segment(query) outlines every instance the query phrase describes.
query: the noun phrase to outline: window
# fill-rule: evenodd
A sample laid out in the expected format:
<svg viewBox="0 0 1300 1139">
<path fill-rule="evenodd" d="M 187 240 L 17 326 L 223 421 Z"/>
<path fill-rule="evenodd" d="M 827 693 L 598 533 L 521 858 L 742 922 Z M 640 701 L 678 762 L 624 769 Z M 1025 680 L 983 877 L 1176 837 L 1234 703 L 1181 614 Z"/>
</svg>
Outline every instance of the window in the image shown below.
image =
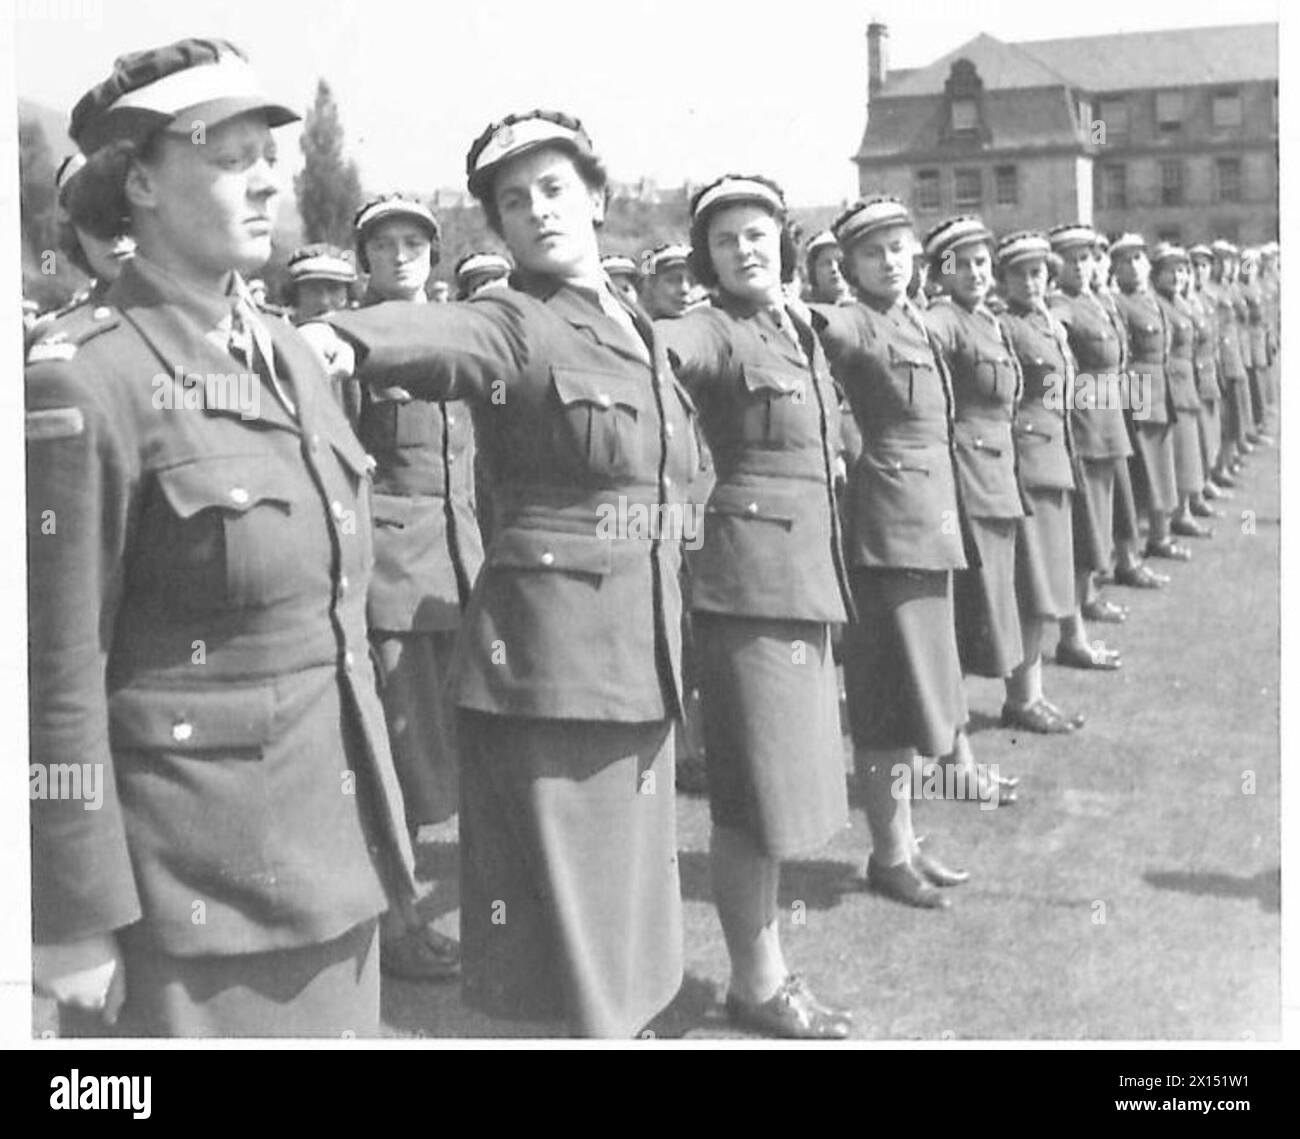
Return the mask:
<svg viewBox="0 0 1300 1139">
<path fill-rule="evenodd" d="M 1157 91 L 1156 96 L 1156 116 L 1159 129 L 1163 132 L 1175 132 L 1181 129 L 1183 117 L 1183 95 L 1181 91 Z"/>
<path fill-rule="evenodd" d="M 996 204 L 1002 206 L 1013 206 L 1018 205 L 1019 198 L 1018 191 L 1018 171 L 1016 165 L 1003 165 L 995 168 L 995 186 Z"/>
<path fill-rule="evenodd" d="M 1162 160 L 1160 164 L 1161 182 L 1161 203 L 1165 206 L 1178 206 L 1183 204 L 1183 166 L 1181 160 Z"/>
<path fill-rule="evenodd" d="M 1100 119 L 1108 136 L 1126 136 L 1129 131 L 1128 107 L 1125 100 L 1117 98 L 1103 98 L 1100 103 L 1101 111 Z"/>
<path fill-rule="evenodd" d="M 954 203 L 956 208 L 961 209 L 975 208 L 979 206 L 982 198 L 982 178 L 980 169 L 956 169 L 954 173 Z"/>
<path fill-rule="evenodd" d="M 978 125 L 977 105 L 975 99 L 965 98 L 952 99 L 951 106 L 951 128 L 953 132 L 968 132 L 975 131 Z"/>
<path fill-rule="evenodd" d="M 1216 92 L 1213 97 L 1212 110 L 1212 120 L 1215 128 L 1229 128 L 1241 126 L 1243 122 L 1241 97 L 1236 90 Z"/>
<path fill-rule="evenodd" d="M 1226 203 L 1233 203 L 1242 201 L 1241 168 L 1241 160 L 1237 158 L 1219 158 L 1216 163 L 1218 201 Z"/>
<path fill-rule="evenodd" d="M 939 210 L 941 205 L 940 182 L 939 170 L 921 170 L 916 173 L 915 190 L 915 197 L 916 207 L 919 212 L 931 212 Z"/>
<path fill-rule="evenodd" d="M 1093 108 L 1091 102 L 1084 100 L 1080 100 L 1077 105 L 1079 120 L 1086 130 L 1091 123 L 1093 116 Z"/>
<path fill-rule="evenodd" d="M 1101 192 L 1101 201 L 1103 209 L 1119 210 L 1127 208 L 1127 190 L 1126 167 L 1119 164 L 1110 164 L 1102 167 Z"/>
</svg>

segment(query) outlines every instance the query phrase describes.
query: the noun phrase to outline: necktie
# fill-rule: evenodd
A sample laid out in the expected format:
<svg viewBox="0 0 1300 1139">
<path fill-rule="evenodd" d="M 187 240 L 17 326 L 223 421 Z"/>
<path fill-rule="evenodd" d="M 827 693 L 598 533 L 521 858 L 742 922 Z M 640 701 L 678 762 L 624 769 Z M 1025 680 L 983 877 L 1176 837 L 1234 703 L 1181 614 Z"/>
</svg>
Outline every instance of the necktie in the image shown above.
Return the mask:
<svg viewBox="0 0 1300 1139">
<path fill-rule="evenodd" d="M 269 333 L 257 315 L 247 297 L 240 293 L 236 297 L 232 310 L 229 347 L 232 355 L 267 385 L 292 416 L 296 417 L 297 409 L 287 389 L 276 374 L 274 366 L 274 350 Z"/>
<path fill-rule="evenodd" d="M 600 289 L 597 293 L 597 300 L 603 312 L 625 332 L 631 345 L 648 365 L 651 361 L 650 354 L 645 342 L 637 328 L 632 316 L 624 305 L 607 289 Z"/>
</svg>

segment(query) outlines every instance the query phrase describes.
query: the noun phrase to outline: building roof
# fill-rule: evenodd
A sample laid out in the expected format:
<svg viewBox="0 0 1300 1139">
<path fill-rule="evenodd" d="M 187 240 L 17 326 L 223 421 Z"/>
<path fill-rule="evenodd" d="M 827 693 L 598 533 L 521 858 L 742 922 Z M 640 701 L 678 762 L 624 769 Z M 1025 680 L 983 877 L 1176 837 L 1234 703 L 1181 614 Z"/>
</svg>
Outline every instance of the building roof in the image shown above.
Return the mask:
<svg viewBox="0 0 1300 1139">
<path fill-rule="evenodd" d="M 983 33 L 925 67 L 891 72 L 876 99 L 943 94 L 954 61 L 964 58 L 973 62 L 988 91 L 1051 86 L 1070 86 L 1093 92 L 1274 80 L 1278 78 L 1278 26 L 1274 23 L 1127 33 L 1016 43 L 1008 43 Z"/>
</svg>

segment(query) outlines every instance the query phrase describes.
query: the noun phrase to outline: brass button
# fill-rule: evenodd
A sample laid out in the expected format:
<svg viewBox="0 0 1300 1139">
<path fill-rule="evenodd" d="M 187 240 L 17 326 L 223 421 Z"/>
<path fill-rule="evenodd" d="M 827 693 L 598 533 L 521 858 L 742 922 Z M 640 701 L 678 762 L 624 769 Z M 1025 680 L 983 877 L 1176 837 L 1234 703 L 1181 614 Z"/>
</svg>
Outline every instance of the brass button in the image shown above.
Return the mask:
<svg viewBox="0 0 1300 1139">
<path fill-rule="evenodd" d="M 96 320 L 103 320 L 108 318 L 111 314 L 111 309 L 106 306 L 98 306 L 93 310 L 92 317 Z"/>
<path fill-rule="evenodd" d="M 173 724 L 171 735 L 175 741 L 181 743 L 188 741 L 193 736 L 193 724 L 183 720 Z"/>
<path fill-rule="evenodd" d="M 610 407 L 612 404 L 612 398 L 606 393 L 601 393 L 598 397 L 597 401 L 600 406 L 606 408 Z"/>
<path fill-rule="evenodd" d="M 344 508 L 339 500 L 333 500 L 330 504 L 330 509 L 332 514 L 335 519 L 342 519 L 345 512 Z"/>
<path fill-rule="evenodd" d="M 343 663 L 346 670 L 351 671 L 355 665 L 355 654 L 350 650 L 345 652 L 343 659 Z"/>
<path fill-rule="evenodd" d="M 757 502 L 749 502 L 744 509 L 746 514 L 751 515 L 756 515 L 759 508 Z"/>
<path fill-rule="evenodd" d="M 670 475 L 665 474 L 663 478 L 663 484 L 665 488 L 671 488 L 673 481 Z"/>
<path fill-rule="evenodd" d="M 550 551 L 545 551 L 541 556 L 540 560 L 543 565 L 548 567 L 554 564 L 555 558 L 554 554 Z"/>
<path fill-rule="evenodd" d="M 674 424 L 668 423 L 665 426 L 665 437 L 669 439 L 673 439 L 675 432 Z"/>
<path fill-rule="evenodd" d="M 249 500 L 249 493 L 244 487 L 232 487 L 229 493 L 231 500 L 238 505 L 245 505 Z"/>
<path fill-rule="evenodd" d="M 349 578 L 345 575 L 341 575 L 338 584 L 338 590 L 341 595 L 345 593 L 349 587 Z"/>
<path fill-rule="evenodd" d="M 446 422 L 449 427 L 455 426 L 455 417 L 449 413 L 446 417 Z"/>
</svg>

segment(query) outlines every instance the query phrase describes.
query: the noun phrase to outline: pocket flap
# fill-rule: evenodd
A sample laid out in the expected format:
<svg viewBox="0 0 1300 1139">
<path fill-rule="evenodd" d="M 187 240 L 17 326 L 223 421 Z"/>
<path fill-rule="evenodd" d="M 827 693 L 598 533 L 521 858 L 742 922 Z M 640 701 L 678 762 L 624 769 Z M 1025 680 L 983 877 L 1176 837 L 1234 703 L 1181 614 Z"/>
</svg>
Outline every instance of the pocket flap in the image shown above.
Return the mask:
<svg viewBox="0 0 1300 1139">
<path fill-rule="evenodd" d="M 410 498 L 386 494 L 374 493 L 372 497 L 372 520 L 377 525 L 385 525 L 403 528 L 409 524 L 414 504 Z"/>
<path fill-rule="evenodd" d="M 217 457 L 206 457 L 156 472 L 156 476 L 166 499 L 180 518 L 189 518 L 203 510 L 213 508 L 241 514 L 261 502 L 271 502 L 288 511 L 291 500 L 285 474 L 266 462 L 265 456 L 240 455 Z"/>
<path fill-rule="evenodd" d="M 905 352 L 898 349 L 894 344 L 890 343 L 888 347 L 891 365 L 905 365 L 911 367 L 921 367 L 933 369 L 934 365 L 933 358 L 918 351 L 914 352 Z"/>
<path fill-rule="evenodd" d="M 494 541 L 488 556 L 491 566 L 540 571 L 563 571 L 606 577 L 611 571 L 611 552 L 609 540 L 592 535 L 577 534 L 546 530 L 507 529 L 501 532 Z"/>
<path fill-rule="evenodd" d="M 779 524 L 788 529 L 793 525 L 795 517 L 794 504 L 788 494 L 756 487 L 730 486 L 724 484 L 716 487 L 706 506 L 706 514 L 738 517 Z"/>
<path fill-rule="evenodd" d="M 780 370 L 767 365 L 754 364 L 745 362 L 741 364 L 742 380 L 746 389 L 752 393 L 764 392 L 788 395 L 804 388 L 806 383 L 805 377 L 798 373 Z"/>
<path fill-rule="evenodd" d="M 650 394 L 643 383 L 634 378 L 603 372 L 554 366 L 552 372 L 555 388 L 561 402 L 566 405 L 584 403 L 603 408 L 618 406 L 634 412 L 644 410 Z"/>
<path fill-rule="evenodd" d="M 225 687 L 208 690 L 122 689 L 109 698 L 110 734 L 114 747 L 189 752 L 241 750 L 260 752 L 270 742 L 274 720 L 275 702 L 273 687 L 264 685 L 253 687 Z"/>
</svg>

